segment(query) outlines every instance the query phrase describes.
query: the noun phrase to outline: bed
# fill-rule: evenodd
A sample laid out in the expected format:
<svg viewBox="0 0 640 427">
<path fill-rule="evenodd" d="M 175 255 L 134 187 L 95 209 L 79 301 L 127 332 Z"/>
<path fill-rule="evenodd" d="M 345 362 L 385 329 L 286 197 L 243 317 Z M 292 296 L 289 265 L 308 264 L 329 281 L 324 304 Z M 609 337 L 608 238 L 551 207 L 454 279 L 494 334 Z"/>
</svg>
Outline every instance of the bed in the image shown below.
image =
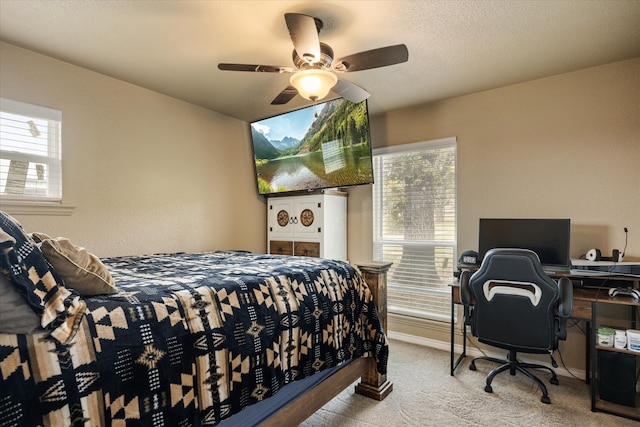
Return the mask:
<svg viewBox="0 0 640 427">
<path fill-rule="evenodd" d="M 296 425 L 360 377 L 356 392 L 381 400 L 393 389 L 386 377 L 388 347 L 385 335 L 386 264 L 367 263 L 356 268 L 345 262 L 324 259 L 257 254 L 239 251 L 160 254 L 99 259 L 62 238 L 53 239 L 40 233 L 26 234 L 13 218 L 0 212 L 0 262 L 3 312 L 0 316 L 0 426 L 132 426 Z M 24 325 L 29 312 L 13 313 L 25 303 L 38 324 Z"/>
</svg>

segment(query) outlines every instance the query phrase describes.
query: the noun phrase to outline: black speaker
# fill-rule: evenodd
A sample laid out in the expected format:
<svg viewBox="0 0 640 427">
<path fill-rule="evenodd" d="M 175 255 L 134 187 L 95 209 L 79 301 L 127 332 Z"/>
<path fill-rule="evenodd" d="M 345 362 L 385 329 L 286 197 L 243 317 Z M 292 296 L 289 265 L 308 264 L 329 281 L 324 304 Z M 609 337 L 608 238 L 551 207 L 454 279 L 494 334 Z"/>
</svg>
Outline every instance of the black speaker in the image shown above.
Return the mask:
<svg viewBox="0 0 640 427">
<path fill-rule="evenodd" d="M 598 350 L 598 378 L 599 394 L 601 399 L 620 404 L 635 407 L 636 393 L 636 355 L 620 353 L 604 350 Z"/>
</svg>

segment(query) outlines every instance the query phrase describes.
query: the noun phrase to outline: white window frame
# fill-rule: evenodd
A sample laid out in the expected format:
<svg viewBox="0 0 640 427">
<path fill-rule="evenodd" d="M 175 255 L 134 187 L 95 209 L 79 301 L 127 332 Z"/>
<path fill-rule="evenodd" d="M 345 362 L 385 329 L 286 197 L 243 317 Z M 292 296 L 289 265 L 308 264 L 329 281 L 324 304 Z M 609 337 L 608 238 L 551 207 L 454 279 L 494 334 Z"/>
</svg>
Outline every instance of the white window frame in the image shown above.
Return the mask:
<svg viewBox="0 0 640 427">
<path fill-rule="evenodd" d="M 46 206 L 55 207 L 59 214 L 65 214 L 64 210 L 69 210 L 68 206 L 60 210 L 62 199 L 62 143 L 61 138 L 62 112 L 58 110 L 5 98 L 0 98 L 0 110 L 3 114 L 2 132 L 0 142 L 0 159 L 16 162 L 45 165 L 44 194 L 40 195 L 27 192 L 20 194 L 11 193 L 7 191 L 7 182 L 10 172 L 10 164 L 3 166 L 3 177 L 0 196 L 4 210 L 14 213 L 50 213 Z M 31 133 L 31 138 L 28 133 L 29 120 L 25 121 L 23 129 L 16 128 L 10 129 L 11 119 L 4 120 L 6 113 L 20 116 L 40 122 L 45 122 L 46 130 L 45 138 L 36 141 L 47 154 L 34 154 L 12 149 L 10 145 L 22 138 L 30 138 L 30 144 L 34 142 L 39 135 Z M 39 132 L 36 127 L 33 132 Z M 20 132 L 24 132 L 22 137 Z"/>
<path fill-rule="evenodd" d="M 444 240 L 404 240 L 404 236 L 383 236 L 383 220 L 382 209 L 384 185 L 379 174 L 379 157 L 388 154 L 395 154 L 406 152 L 446 148 L 454 148 L 454 168 L 457 167 L 456 138 L 452 137 L 434 140 L 373 149 L 375 173 L 373 190 L 374 222 L 374 250 L 373 259 L 393 263 L 388 276 L 388 312 L 439 321 L 449 322 L 451 318 L 451 292 L 450 285 L 454 279 L 453 274 L 457 258 L 457 215 L 455 211 L 456 201 L 456 191 L 454 182 L 453 209 L 453 229 L 451 237 Z M 394 282 L 393 274 L 398 265 L 397 259 L 390 259 L 392 255 L 387 255 L 386 259 L 383 250 L 385 246 L 393 252 L 393 248 L 411 248 L 419 251 L 428 247 L 440 248 L 437 250 L 447 252 L 446 259 L 447 266 L 439 266 L 440 273 L 436 279 L 429 283 L 420 282 L 399 284 Z M 406 297 L 411 302 L 403 302 Z M 421 266 L 417 263 L 417 269 Z"/>
</svg>

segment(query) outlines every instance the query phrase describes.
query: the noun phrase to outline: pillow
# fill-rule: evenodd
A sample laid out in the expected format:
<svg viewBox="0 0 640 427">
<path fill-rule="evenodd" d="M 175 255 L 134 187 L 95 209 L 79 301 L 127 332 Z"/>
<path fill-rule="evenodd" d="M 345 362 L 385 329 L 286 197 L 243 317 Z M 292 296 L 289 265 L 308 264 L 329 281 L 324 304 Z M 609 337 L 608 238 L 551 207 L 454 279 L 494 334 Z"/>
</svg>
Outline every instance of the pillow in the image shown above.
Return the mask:
<svg viewBox="0 0 640 427">
<path fill-rule="evenodd" d="M 41 329 L 39 316 L 34 312 L 26 301 L 17 291 L 9 279 L 4 274 L 0 273 L 0 333 L 25 334 L 30 334 Z"/>
<path fill-rule="evenodd" d="M 55 239 L 48 238 L 42 241 L 40 248 L 45 257 L 64 281 L 65 286 L 73 289 L 83 296 L 117 293 L 117 289 L 114 281 L 106 265 L 96 256 L 88 252 L 84 248 L 73 245 L 69 239 L 59 237 Z"/>
<path fill-rule="evenodd" d="M 52 337 L 63 344 L 68 344 L 74 336 L 84 315 L 86 306 L 76 293 L 65 288 L 62 280 L 55 271 L 47 262 L 44 256 L 33 240 L 25 234 L 20 224 L 13 218 L 4 212 L 0 211 L 0 270 L 10 273 L 13 286 L 25 299 L 34 312 L 41 315 L 40 324 L 47 329 Z"/>
<path fill-rule="evenodd" d="M 34 241 L 36 243 L 40 243 L 44 241 L 44 240 L 51 239 L 51 237 L 43 233 L 38 232 L 34 232 L 30 234 L 30 236 Z"/>
</svg>

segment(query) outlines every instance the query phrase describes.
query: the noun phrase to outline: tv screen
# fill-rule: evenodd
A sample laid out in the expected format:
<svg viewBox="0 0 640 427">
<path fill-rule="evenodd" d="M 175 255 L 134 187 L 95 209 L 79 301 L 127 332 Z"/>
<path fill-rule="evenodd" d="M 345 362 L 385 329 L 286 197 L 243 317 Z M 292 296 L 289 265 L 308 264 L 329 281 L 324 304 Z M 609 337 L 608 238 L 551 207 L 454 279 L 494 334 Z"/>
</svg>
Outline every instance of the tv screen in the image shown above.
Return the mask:
<svg viewBox="0 0 640 427">
<path fill-rule="evenodd" d="M 340 98 L 250 123 L 257 184 L 259 194 L 263 195 L 341 187 L 373 183 L 372 159 L 367 101 L 356 103 Z"/>
<path fill-rule="evenodd" d="M 517 219 L 481 218 L 479 222 L 479 257 L 481 261 L 487 251 L 493 248 L 521 248 L 533 250 L 538 256 L 543 266 L 561 269 L 571 269 L 570 250 L 570 219 Z"/>
</svg>

